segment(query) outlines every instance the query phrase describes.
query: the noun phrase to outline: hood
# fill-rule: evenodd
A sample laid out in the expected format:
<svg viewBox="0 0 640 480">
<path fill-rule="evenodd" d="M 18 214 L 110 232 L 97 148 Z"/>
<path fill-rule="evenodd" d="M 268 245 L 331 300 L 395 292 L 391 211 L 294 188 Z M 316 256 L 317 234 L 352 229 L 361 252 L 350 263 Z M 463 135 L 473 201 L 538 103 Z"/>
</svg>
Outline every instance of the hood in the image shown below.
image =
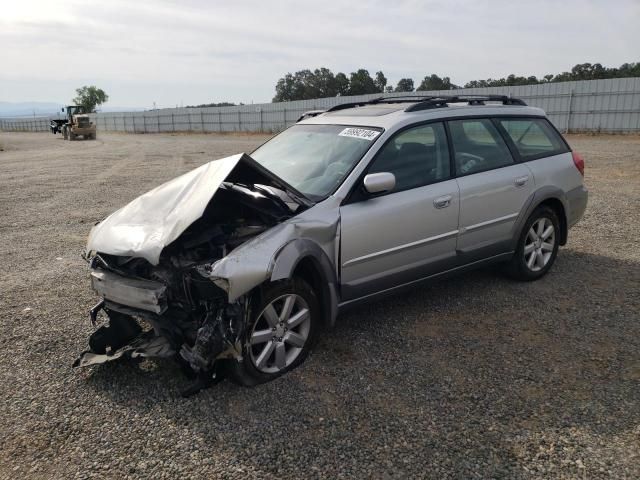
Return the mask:
<svg viewBox="0 0 640 480">
<path fill-rule="evenodd" d="M 238 154 L 208 163 L 161 185 L 142 195 L 109 216 L 91 229 L 86 248 L 87 252 L 95 251 L 113 255 L 138 257 L 146 259 L 153 265 L 158 265 L 162 249 L 178 238 L 188 227 L 202 216 L 207 206 L 220 186 L 225 180 L 245 184 L 260 184 L 273 186 L 285 190 L 295 201 L 308 206 L 309 201 L 301 194 L 267 170 L 246 154 Z"/>
</svg>

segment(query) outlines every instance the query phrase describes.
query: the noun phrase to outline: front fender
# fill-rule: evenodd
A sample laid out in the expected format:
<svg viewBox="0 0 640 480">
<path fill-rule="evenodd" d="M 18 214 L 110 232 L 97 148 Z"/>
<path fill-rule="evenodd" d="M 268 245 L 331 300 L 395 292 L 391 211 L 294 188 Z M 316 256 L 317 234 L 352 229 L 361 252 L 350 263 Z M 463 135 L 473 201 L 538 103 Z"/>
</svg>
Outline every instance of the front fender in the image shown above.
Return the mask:
<svg viewBox="0 0 640 480">
<path fill-rule="evenodd" d="M 333 264 L 323 249 L 316 243 L 310 239 L 306 238 L 300 238 L 292 240 L 288 243 L 280 250 L 275 259 L 271 273 L 271 281 L 287 279 L 292 277 L 301 260 L 311 258 L 316 270 L 320 275 L 322 279 L 322 297 L 325 302 L 325 306 L 328 318 L 327 321 L 330 326 L 334 325 L 338 309 L 338 283 L 335 269 Z"/>
<path fill-rule="evenodd" d="M 268 230 L 235 249 L 225 257 L 212 264 L 205 275 L 211 279 L 228 293 L 229 300 L 233 301 L 265 281 L 289 278 L 303 254 L 312 256 L 318 264 L 321 273 L 325 274 L 327 282 L 336 284 L 334 268 L 339 222 L 338 212 L 333 201 L 327 201 L 323 204 L 319 204 L 291 219 Z"/>
</svg>

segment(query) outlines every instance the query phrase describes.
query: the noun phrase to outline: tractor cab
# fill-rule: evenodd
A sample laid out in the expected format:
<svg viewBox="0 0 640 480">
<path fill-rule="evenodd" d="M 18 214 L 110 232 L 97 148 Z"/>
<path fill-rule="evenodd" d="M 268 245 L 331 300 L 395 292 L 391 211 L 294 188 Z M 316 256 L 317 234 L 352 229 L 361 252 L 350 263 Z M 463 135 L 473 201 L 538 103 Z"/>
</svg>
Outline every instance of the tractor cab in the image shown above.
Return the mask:
<svg viewBox="0 0 640 480">
<path fill-rule="evenodd" d="M 84 106 L 78 105 L 69 105 L 61 110 L 66 113 L 67 119 L 62 131 L 64 139 L 74 140 L 78 137 L 81 136 L 86 139 L 96 139 L 96 126 L 92 123 L 87 110 Z"/>
</svg>

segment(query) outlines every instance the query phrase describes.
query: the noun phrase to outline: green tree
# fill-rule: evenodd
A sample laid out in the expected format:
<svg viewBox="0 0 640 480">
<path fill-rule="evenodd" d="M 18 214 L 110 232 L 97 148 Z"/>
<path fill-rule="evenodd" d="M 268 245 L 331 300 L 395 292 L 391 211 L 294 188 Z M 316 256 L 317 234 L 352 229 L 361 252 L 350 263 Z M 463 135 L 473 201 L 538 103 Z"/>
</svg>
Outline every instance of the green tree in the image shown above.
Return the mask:
<svg viewBox="0 0 640 480">
<path fill-rule="evenodd" d="M 458 88 L 458 86 L 452 84 L 449 77 L 445 77 L 441 78 L 435 74 L 425 76 L 421 83 L 416 90 L 418 91 L 437 90 L 449 90 Z"/>
<path fill-rule="evenodd" d="M 339 73 L 335 76 L 330 69 L 323 67 L 312 71 L 309 69 L 301 70 L 293 74 L 288 72 L 284 77 L 279 79 L 276 85 L 276 94 L 272 101 L 276 102 L 331 97 L 348 94 L 349 86 L 349 81 L 344 73 Z"/>
<path fill-rule="evenodd" d="M 108 95 L 101 89 L 94 86 L 84 86 L 76 90 L 77 97 L 73 99 L 73 103 L 84 107 L 86 112 L 95 112 L 96 107 L 108 101 Z"/>
<path fill-rule="evenodd" d="M 287 73 L 285 76 L 279 79 L 276 85 L 276 94 L 273 99 L 273 102 L 278 102 L 289 101 L 294 100 L 293 95 L 295 81 L 294 77 L 291 73 Z"/>
<path fill-rule="evenodd" d="M 399 80 L 397 86 L 396 84 L 395 92 L 412 92 L 414 89 L 414 83 L 412 79 L 410 78 L 403 78 Z"/>
<path fill-rule="evenodd" d="M 382 71 L 378 71 L 377 73 L 376 71 L 376 79 L 375 77 L 374 83 L 379 92 L 384 92 L 387 84 L 387 79 L 384 75 Z"/>
<path fill-rule="evenodd" d="M 379 91 L 373 79 L 366 69 L 360 69 L 355 72 L 352 72 L 350 78 L 349 95 L 359 95 L 377 93 Z"/>
<path fill-rule="evenodd" d="M 336 95 L 344 96 L 349 94 L 349 79 L 344 73 L 340 72 L 335 75 Z"/>
</svg>

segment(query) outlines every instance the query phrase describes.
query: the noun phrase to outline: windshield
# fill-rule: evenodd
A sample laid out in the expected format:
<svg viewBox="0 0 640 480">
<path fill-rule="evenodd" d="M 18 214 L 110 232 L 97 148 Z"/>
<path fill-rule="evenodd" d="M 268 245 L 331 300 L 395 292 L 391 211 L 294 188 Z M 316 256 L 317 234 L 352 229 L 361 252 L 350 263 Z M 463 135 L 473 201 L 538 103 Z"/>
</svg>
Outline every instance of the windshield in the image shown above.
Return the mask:
<svg viewBox="0 0 640 480">
<path fill-rule="evenodd" d="M 299 191 L 313 200 L 323 199 L 333 192 L 379 136 L 383 129 L 368 127 L 354 127 L 331 125 L 295 125 L 275 137 L 254 151 L 250 156 L 257 162 Z"/>
</svg>

